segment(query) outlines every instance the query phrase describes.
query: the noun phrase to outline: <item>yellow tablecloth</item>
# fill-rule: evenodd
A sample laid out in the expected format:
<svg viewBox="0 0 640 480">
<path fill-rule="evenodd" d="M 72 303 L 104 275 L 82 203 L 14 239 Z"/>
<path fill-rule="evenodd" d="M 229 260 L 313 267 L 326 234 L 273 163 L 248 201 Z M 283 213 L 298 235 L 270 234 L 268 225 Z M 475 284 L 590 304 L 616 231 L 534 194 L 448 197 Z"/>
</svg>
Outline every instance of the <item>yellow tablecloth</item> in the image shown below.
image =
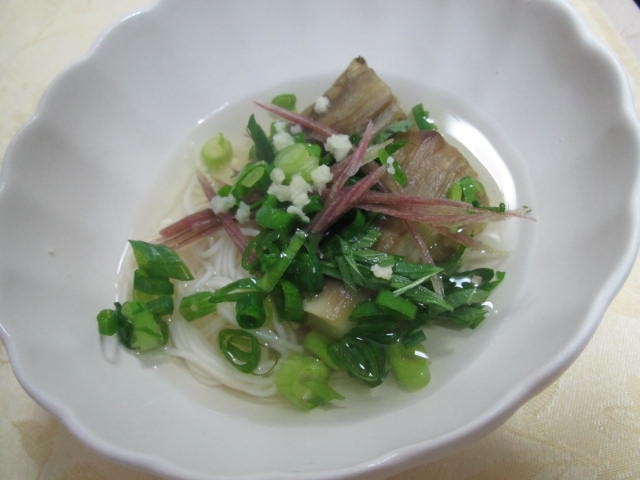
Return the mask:
<svg viewBox="0 0 640 480">
<path fill-rule="evenodd" d="M 610 307 L 593 338 L 577 361 L 555 382 L 521 408 L 499 429 L 454 455 L 431 464 L 395 475 L 392 480 L 428 479 L 449 480 L 561 479 L 566 480 L 614 479 L 640 479 L 640 264 L 638 260 L 628 279 Z M 149 4 L 148 0 L 0 0 L 0 152 L 4 152 L 10 139 L 34 112 L 42 92 L 63 68 L 83 55 L 102 31 L 127 13 Z M 0 479 L 9 480 L 37 479 L 42 480 L 152 480 L 158 477 L 116 464 L 89 450 L 69 433 L 65 427 L 28 397 L 14 377 L 4 347 L 0 346 Z M 635 56 L 612 25 L 594 0 L 570 0 L 592 29 L 613 51 L 626 70 L 636 91 L 640 93 L 640 67 Z"/>
</svg>

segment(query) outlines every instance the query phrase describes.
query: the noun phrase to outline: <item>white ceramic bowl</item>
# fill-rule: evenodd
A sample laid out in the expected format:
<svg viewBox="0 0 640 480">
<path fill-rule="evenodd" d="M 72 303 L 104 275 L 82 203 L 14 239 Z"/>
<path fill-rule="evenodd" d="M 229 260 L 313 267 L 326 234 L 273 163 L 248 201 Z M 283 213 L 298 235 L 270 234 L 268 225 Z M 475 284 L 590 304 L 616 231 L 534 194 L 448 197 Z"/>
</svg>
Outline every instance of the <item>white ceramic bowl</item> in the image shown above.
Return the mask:
<svg viewBox="0 0 640 480">
<path fill-rule="evenodd" d="M 8 148 L 0 185 L 0 330 L 17 377 L 34 398 L 63 421 L 82 440 L 109 457 L 171 477 L 186 479 L 231 478 L 315 478 L 383 474 L 436 458 L 496 427 L 526 400 L 561 373 L 580 352 L 630 268 L 638 245 L 640 209 L 638 125 L 622 70 L 563 2 L 547 0 L 420 1 L 222 2 L 166 0 L 123 21 L 102 38 L 89 55 L 63 73 L 47 91 L 36 114 Z M 113 299 L 115 274 L 125 242 L 138 228 L 154 193 L 184 145 L 206 125 L 220 129 L 241 128 L 229 121 L 252 108 L 248 102 L 290 89 L 312 99 L 357 55 L 363 55 L 408 105 L 420 102 L 431 108 L 446 135 L 463 143 L 500 178 L 502 192 L 512 205 L 530 204 L 538 222 L 521 222 L 507 230 L 512 253 L 504 264 L 508 277 L 495 296 L 496 313 L 474 333 L 435 330 L 428 341 L 433 359 L 433 385 L 415 394 L 386 392 L 333 409 L 301 413 L 205 389 L 172 364 L 151 365 L 129 354 L 102 351 L 94 315 Z"/>
</svg>

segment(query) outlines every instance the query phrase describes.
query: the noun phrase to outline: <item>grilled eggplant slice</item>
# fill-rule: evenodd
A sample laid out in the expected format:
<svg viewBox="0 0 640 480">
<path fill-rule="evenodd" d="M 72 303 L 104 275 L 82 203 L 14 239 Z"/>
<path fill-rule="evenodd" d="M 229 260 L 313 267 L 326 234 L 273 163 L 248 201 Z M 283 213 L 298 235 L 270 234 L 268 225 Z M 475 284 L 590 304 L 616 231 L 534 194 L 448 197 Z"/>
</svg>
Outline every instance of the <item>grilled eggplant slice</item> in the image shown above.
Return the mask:
<svg viewBox="0 0 640 480">
<path fill-rule="evenodd" d="M 322 113 L 315 112 L 312 104 L 302 114 L 343 134 L 362 133 L 369 121 L 374 123 L 374 133 L 393 123 L 407 118 L 392 90 L 367 63 L 364 58 L 357 56 L 324 94 L 329 100 L 329 108 Z M 407 173 L 408 183 L 403 189 L 388 176 L 382 181 L 390 191 L 429 198 L 444 198 L 454 182 L 464 177 L 478 178 L 477 174 L 463 155 L 436 131 L 414 129 L 395 137 L 408 143 L 395 153 L 394 158 Z M 420 261 L 421 255 L 411 234 L 407 230 L 405 222 L 391 218 L 381 221 L 383 235 L 376 247 L 382 250 L 406 256 L 412 261 Z M 445 260 L 457 250 L 457 243 L 424 225 L 417 225 L 416 229 L 423 238 L 432 258 L 437 262 Z M 474 225 L 466 227 L 457 233 L 472 235 L 480 232 L 484 225 Z M 488 199 L 480 197 L 480 202 L 486 204 Z"/>
<path fill-rule="evenodd" d="M 383 178 L 383 182 L 390 191 L 428 198 L 445 198 L 452 184 L 464 177 L 478 178 L 477 174 L 463 155 L 437 132 L 416 130 L 400 134 L 396 138 L 407 143 L 394 154 L 395 161 L 405 170 L 408 181 L 406 186 L 402 188 L 388 176 Z M 411 235 L 407 230 L 405 222 L 394 218 L 386 218 L 380 224 L 382 235 L 376 246 L 378 249 L 405 256 L 412 261 L 420 261 L 420 254 Z M 457 249 L 457 243 L 434 231 L 426 225 L 416 224 L 416 228 L 423 238 L 434 261 L 438 262 L 447 260 Z M 457 232 L 467 235 L 475 235 L 485 227 L 482 223 L 463 227 Z M 487 196 L 481 193 L 478 199 L 482 204 L 487 204 Z"/>
<path fill-rule="evenodd" d="M 311 105 L 301 114 L 332 128 L 337 132 L 349 134 L 363 132 L 368 122 L 372 121 L 374 125 L 374 134 L 381 130 L 387 125 L 405 118 L 405 114 L 397 101 L 390 88 L 367 64 L 364 58 L 356 57 L 323 96 L 329 99 L 329 108 L 323 113 L 317 113 Z"/>
</svg>

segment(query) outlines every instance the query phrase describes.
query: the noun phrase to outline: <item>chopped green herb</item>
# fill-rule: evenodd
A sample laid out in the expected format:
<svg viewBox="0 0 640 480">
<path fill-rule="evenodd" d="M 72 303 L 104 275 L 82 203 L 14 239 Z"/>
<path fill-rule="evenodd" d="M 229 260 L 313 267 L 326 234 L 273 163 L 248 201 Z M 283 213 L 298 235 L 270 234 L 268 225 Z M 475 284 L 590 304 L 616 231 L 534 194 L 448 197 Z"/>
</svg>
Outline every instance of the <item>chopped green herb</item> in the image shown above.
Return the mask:
<svg viewBox="0 0 640 480">
<path fill-rule="evenodd" d="M 425 110 L 422 104 L 417 104 L 412 108 L 412 112 L 414 120 L 419 130 L 437 130 L 437 127 L 429 117 L 429 112 Z"/>
<path fill-rule="evenodd" d="M 382 143 L 384 142 L 398 133 L 406 132 L 410 130 L 412 126 L 412 122 L 408 119 L 404 119 L 391 124 L 378 133 L 374 139 L 374 143 Z"/>
<path fill-rule="evenodd" d="M 404 317 L 411 319 L 415 318 L 418 308 L 414 303 L 388 290 L 380 290 L 376 298 L 376 303 L 382 307 L 389 309 Z"/>
</svg>

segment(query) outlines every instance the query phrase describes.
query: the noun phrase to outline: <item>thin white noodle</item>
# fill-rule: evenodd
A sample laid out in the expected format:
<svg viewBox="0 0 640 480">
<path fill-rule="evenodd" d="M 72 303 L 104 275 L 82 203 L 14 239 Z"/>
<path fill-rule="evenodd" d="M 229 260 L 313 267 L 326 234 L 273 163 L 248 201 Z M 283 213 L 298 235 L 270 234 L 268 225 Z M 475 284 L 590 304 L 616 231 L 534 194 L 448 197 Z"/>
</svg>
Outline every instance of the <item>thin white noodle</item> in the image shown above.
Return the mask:
<svg viewBox="0 0 640 480">
<path fill-rule="evenodd" d="M 218 305 L 218 313 L 228 322 L 230 326 L 234 328 L 238 328 L 237 321 L 235 315 L 235 309 L 232 304 L 228 303 L 222 303 Z"/>
<path fill-rule="evenodd" d="M 209 238 L 208 237 L 209 246 L 210 247 L 202 251 L 197 252 L 197 255 L 202 258 L 208 258 L 215 254 L 219 248 L 217 242 L 216 243 L 217 236 L 213 236 Z"/>
<path fill-rule="evenodd" d="M 185 361 L 198 380 L 210 385 L 218 382 L 236 390 L 252 395 L 262 397 L 274 395 L 276 390 L 272 379 L 265 376 L 258 376 L 238 373 L 222 356 L 216 355 L 212 345 L 207 342 L 197 328 L 189 324 L 181 318 L 176 318 L 171 323 L 171 331 L 174 347 L 167 350 L 169 354 Z"/>
<path fill-rule="evenodd" d="M 219 303 L 215 312 L 193 323 L 187 322 L 177 313 L 170 323 L 171 335 L 173 346 L 167 349 L 168 354 L 180 359 L 184 362 L 195 379 L 207 386 L 212 387 L 223 385 L 232 389 L 257 397 L 268 397 L 276 394 L 274 375 L 270 374 L 260 376 L 242 373 L 235 369 L 220 352 L 217 343 L 218 333 L 224 328 L 239 328 L 235 316 L 235 305 L 231 303 Z M 214 291 L 234 281 L 249 276 L 240 263 L 240 255 L 225 231 L 221 231 L 188 247 L 181 253 L 195 277 L 195 281 L 176 284 L 176 305 L 183 297 L 202 291 Z M 277 318 L 273 318 L 268 326 L 251 331 L 261 343 L 276 351 L 282 359 L 293 353 L 302 351 L 302 346 L 298 343 L 294 330 Z M 255 229 L 246 228 L 246 234 L 253 235 L 257 233 Z"/>
<path fill-rule="evenodd" d="M 193 202 L 192 198 L 196 183 L 194 178 L 188 185 L 184 192 L 183 199 L 183 207 L 184 211 L 188 214 L 194 213 Z"/>
<path fill-rule="evenodd" d="M 263 342 L 273 346 L 271 347 L 283 355 L 289 354 L 292 352 L 302 352 L 303 349 L 301 345 L 294 343 L 288 339 L 277 335 L 271 330 L 263 329 L 259 329 L 252 332 L 256 337 Z"/>
<path fill-rule="evenodd" d="M 273 327 L 277 334 L 282 337 L 287 337 L 287 333 L 284 328 L 284 327 L 278 318 L 274 318 L 272 322 Z"/>
<path fill-rule="evenodd" d="M 196 355 L 189 351 L 172 348 L 167 350 L 168 354 L 180 359 L 184 360 L 187 367 L 195 378 L 201 383 L 209 387 L 217 387 L 223 384 L 214 378 L 209 374 L 210 368 Z"/>
</svg>

